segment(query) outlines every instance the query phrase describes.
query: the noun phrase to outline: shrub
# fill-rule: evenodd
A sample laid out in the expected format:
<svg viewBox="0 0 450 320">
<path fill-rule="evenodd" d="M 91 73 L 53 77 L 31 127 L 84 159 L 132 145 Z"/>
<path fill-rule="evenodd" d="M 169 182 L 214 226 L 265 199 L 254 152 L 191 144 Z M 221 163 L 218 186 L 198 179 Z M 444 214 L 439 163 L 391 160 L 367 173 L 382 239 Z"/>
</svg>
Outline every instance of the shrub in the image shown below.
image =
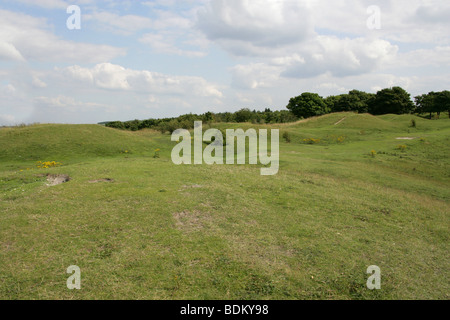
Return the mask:
<svg viewBox="0 0 450 320">
<path fill-rule="evenodd" d="M 290 135 L 289 132 L 285 131 L 282 136 L 284 140 L 288 143 L 292 142 L 291 141 Z"/>
</svg>

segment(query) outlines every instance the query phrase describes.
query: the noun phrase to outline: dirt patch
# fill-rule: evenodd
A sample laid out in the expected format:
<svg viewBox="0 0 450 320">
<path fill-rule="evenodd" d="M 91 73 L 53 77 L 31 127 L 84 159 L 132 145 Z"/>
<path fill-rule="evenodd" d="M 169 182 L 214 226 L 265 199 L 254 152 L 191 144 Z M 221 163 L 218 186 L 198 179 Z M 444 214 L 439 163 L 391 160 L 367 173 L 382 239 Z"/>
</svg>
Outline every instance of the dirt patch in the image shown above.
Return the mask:
<svg viewBox="0 0 450 320">
<path fill-rule="evenodd" d="M 70 181 L 71 179 L 68 175 L 60 174 L 47 174 L 47 179 L 48 183 L 47 186 L 54 186 Z"/>
<path fill-rule="evenodd" d="M 412 140 L 417 139 L 417 137 L 397 137 L 396 140 Z"/>
<path fill-rule="evenodd" d="M 196 211 L 190 212 L 186 210 L 185 211 L 174 213 L 173 216 L 176 222 L 177 229 L 188 232 L 197 231 L 201 230 L 207 226 L 211 222 L 211 218 L 209 215 Z"/>
<path fill-rule="evenodd" d="M 114 182 L 114 180 L 109 178 L 103 178 L 105 179 L 101 179 L 93 180 L 89 181 L 89 183 L 98 183 L 103 182 L 110 183 Z"/>
</svg>

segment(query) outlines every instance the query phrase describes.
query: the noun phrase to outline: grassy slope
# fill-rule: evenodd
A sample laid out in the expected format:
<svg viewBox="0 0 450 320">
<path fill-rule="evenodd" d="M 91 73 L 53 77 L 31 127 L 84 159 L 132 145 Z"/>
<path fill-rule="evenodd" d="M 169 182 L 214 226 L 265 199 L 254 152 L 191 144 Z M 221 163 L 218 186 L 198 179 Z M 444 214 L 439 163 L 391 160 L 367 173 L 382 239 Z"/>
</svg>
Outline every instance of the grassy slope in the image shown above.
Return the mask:
<svg viewBox="0 0 450 320">
<path fill-rule="evenodd" d="M 0 298 L 13 299 L 87 299 L 91 298 L 146 299 L 386 299 L 449 298 L 448 250 L 450 186 L 449 153 L 450 121 L 446 119 L 435 121 L 416 118 L 417 128 L 408 127 L 413 116 L 374 116 L 339 113 L 289 125 L 271 126 L 290 133 L 292 143 L 281 143 L 281 166 L 278 176 L 260 177 L 258 166 L 174 166 L 169 156 L 173 145 L 169 136 L 147 131 L 134 133 L 118 131 L 98 126 L 44 125 L 0 130 Z M 366 267 L 377 264 L 382 269 L 382 291 L 371 291 L 366 288 Z M 66 288 L 66 267 L 78 264 L 82 273 L 82 290 L 72 292 Z M 48 188 L 41 173 L 63 173 L 72 176 L 71 182 Z M 37 160 L 63 161 L 64 166 L 42 170 L 34 167 Z M 250 128 L 255 125 L 219 124 L 217 128 L 236 127 Z M 307 145 L 302 142 L 308 138 L 322 139 L 319 145 Z M 100 178 L 113 178 L 114 183 L 88 183 Z M 155 148 L 161 148 L 161 158 L 153 158 Z M 417 137 L 422 139 L 403 141 L 396 137 Z M 399 144 L 408 146 L 403 152 L 397 149 Z M 375 158 L 370 155 L 371 149 L 377 151 Z"/>
</svg>

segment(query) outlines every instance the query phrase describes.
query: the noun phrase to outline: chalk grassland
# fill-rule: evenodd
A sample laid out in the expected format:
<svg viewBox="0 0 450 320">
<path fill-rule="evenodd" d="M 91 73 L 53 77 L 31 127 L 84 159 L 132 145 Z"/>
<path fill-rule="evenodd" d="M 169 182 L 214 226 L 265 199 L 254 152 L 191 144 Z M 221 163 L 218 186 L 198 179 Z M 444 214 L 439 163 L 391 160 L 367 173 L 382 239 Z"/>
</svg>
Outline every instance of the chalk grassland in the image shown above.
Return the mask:
<svg viewBox="0 0 450 320">
<path fill-rule="evenodd" d="M 175 143 L 170 141 L 170 136 L 151 131 L 125 132 L 94 125 L 38 125 L 29 127 L 0 129 L 0 298 L 5 299 L 449 299 L 450 119 L 431 121 L 412 116 L 374 116 L 339 113 L 287 125 L 218 124 L 217 128 L 280 128 L 280 170 L 276 176 L 260 176 L 260 165 L 204 165 L 174 166 L 169 156 Z M 374 264 L 381 268 L 381 290 L 368 291 L 366 268 Z M 74 264 L 81 268 L 81 290 L 68 290 L 66 268 Z M 48 186 L 47 174 L 70 176 L 70 181 L 54 186 Z M 62 166 L 38 168 L 36 161 L 60 161 Z M 411 127 L 411 119 L 415 119 L 416 127 Z"/>
</svg>

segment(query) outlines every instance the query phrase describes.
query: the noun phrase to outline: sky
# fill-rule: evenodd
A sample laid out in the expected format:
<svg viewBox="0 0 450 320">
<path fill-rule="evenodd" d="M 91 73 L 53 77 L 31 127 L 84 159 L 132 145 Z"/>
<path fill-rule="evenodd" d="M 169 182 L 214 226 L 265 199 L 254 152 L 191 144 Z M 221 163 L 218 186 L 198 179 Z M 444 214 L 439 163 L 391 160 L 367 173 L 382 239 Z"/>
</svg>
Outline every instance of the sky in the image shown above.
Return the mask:
<svg viewBox="0 0 450 320">
<path fill-rule="evenodd" d="M 291 98 L 306 92 L 316 92 L 324 97 L 345 93 L 353 89 L 376 93 L 381 89 L 400 85 L 414 96 L 425 93 L 450 89 L 450 1 L 446 0 L 231 0 L 169 0 L 137 1 L 85 0 L 0 0 L 0 126 L 24 123 L 95 123 L 106 121 L 174 117 L 186 113 L 232 112 L 242 108 L 283 110 Z M 80 9 L 80 26 L 76 25 L 77 12 L 66 10 L 73 4 Z"/>
</svg>

